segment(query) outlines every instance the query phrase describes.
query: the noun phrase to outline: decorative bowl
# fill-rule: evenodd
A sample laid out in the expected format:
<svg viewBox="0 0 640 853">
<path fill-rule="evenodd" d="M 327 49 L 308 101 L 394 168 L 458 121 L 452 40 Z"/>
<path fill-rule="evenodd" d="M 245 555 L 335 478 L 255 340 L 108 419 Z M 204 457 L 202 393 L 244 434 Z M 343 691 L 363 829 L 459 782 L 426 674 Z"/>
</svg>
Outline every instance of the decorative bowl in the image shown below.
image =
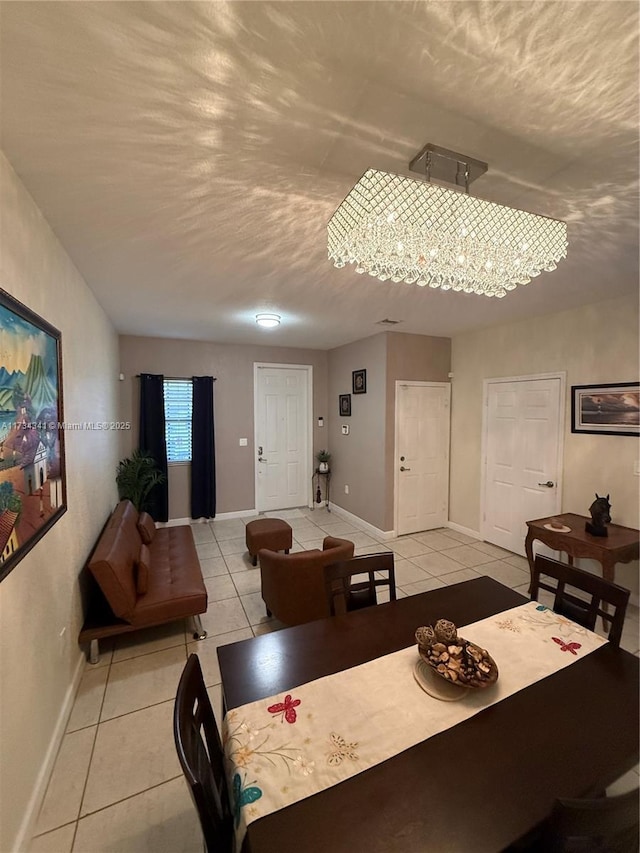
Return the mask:
<svg viewBox="0 0 640 853">
<path fill-rule="evenodd" d="M 453 685 L 469 689 L 482 689 L 492 685 L 498 680 L 498 667 L 490 654 L 479 646 L 459 636 L 454 624 L 445 620 L 439 620 L 434 627 L 428 626 L 417 629 L 416 636 L 420 656 L 436 674 Z"/>
</svg>

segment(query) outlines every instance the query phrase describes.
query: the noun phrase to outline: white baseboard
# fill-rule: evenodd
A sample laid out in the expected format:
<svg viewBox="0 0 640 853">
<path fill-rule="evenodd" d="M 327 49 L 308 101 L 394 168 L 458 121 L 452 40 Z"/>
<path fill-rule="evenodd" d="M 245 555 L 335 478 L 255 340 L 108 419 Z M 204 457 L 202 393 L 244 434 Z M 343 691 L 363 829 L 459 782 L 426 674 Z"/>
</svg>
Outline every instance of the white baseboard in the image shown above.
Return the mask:
<svg viewBox="0 0 640 853">
<path fill-rule="evenodd" d="M 32 835 L 35 830 L 37 820 L 62 740 L 64 736 L 80 681 L 85 669 L 86 657 L 84 653 L 80 652 L 72 680 L 67 689 L 44 759 L 37 777 L 12 850 L 19 851 L 29 849 Z"/>
<path fill-rule="evenodd" d="M 255 508 L 243 510 L 221 513 L 217 513 L 213 521 L 232 519 L 242 518 L 246 517 L 257 516 L 258 514 Z"/>
<path fill-rule="evenodd" d="M 157 526 L 161 527 L 185 525 L 190 525 L 201 524 L 223 520 L 241 518 L 255 516 L 259 513 L 254 509 L 243 510 L 216 514 L 215 518 L 211 519 L 199 518 L 201 519 L 192 519 L 188 517 L 180 518 L 173 518 L 166 522 L 158 522 Z"/>
<path fill-rule="evenodd" d="M 448 521 L 446 526 L 451 529 L 464 534 L 478 540 L 482 540 L 482 536 L 479 531 L 474 530 L 458 524 L 452 521 Z"/>
<path fill-rule="evenodd" d="M 395 530 L 383 531 L 336 504 L 332 502 L 330 505 L 330 510 L 341 517 L 359 527 L 379 539 L 388 540 L 395 538 Z"/>
</svg>

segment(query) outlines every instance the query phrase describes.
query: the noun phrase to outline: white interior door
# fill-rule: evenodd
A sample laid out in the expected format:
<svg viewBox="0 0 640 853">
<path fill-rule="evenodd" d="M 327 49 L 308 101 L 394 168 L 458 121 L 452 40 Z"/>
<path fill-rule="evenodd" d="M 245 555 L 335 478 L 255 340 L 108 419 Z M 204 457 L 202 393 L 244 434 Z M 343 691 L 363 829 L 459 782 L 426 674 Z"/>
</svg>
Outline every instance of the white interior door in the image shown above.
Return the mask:
<svg viewBox="0 0 640 853">
<path fill-rule="evenodd" d="M 485 388 L 485 421 L 484 490 L 482 535 L 485 540 L 524 556 L 524 542 L 527 530 L 526 521 L 559 513 L 561 497 L 559 483 L 562 444 L 564 383 L 563 377 L 487 381 Z"/>
<path fill-rule="evenodd" d="M 424 383 L 396 382 L 396 443 L 395 476 L 396 516 L 395 525 L 397 535 L 432 529 L 443 526 L 448 519 L 449 457 L 450 427 L 450 385 L 446 383 Z"/>
<path fill-rule="evenodd" d="M 310 450 L 308 437 L 309 425 L 308 413 L 309 373 L 308 369 L 256 365 L 256 510 L 266 511 L 297 507 L 307 504 L 310 478 L 309 454 Z"/>
</svg>

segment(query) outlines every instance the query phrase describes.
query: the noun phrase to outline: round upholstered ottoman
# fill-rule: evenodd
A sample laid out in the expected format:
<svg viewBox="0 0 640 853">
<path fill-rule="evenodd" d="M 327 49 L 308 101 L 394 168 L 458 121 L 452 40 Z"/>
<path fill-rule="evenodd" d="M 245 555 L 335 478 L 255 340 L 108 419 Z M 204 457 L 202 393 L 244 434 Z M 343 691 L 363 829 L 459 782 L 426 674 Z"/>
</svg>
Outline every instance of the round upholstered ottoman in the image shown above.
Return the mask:
<svg viewBox="0 0 640 853">
<path fill-rule="evenodd" d="M 253 565 L 257 566 L 257 554 L 262 547 L 274 551 L 284 550 L 287 555 L 292 545 L 292 529 L 284 520 L 272 518 L 264 518 L 249 522 L 246 526 L 246 546 L 252 558 Z"/>
</svg>

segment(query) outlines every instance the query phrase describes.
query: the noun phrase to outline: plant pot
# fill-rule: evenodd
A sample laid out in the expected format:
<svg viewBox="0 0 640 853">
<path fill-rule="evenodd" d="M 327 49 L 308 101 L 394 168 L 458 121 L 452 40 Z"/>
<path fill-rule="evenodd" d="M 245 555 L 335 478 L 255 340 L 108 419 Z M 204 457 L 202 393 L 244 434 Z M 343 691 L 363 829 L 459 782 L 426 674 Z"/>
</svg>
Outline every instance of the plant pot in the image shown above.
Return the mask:
<svg viewBox="0 0 640 853">
<path fill-rule="evenodd" d="M 324 462 L 320 461 L 319 464 L 318 469 L 320 473 L 326 473 L 329 471 L 329 467 L 328 462 Z"/>
</svg>

